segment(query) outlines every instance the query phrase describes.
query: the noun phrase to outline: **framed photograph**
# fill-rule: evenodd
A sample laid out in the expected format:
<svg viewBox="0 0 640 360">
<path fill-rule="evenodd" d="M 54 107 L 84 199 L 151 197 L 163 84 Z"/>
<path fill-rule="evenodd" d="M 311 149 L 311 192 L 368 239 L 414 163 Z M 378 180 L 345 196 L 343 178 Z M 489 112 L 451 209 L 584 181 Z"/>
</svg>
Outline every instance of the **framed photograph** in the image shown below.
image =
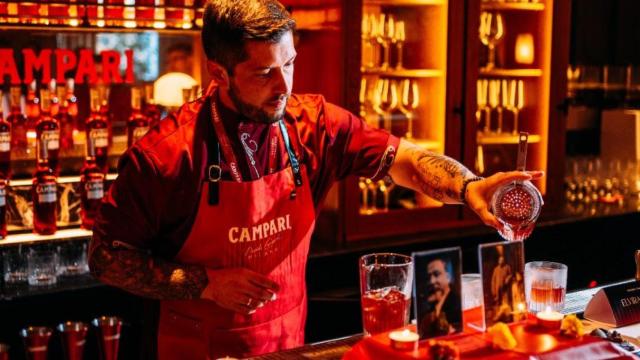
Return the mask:
<svg viewBox="0 0 640 360">
<path fill-rule="evenodd" d="M 484 298 L 485 320 L 486 328 L 497 322 L 503 322 L 507 323 L 524 320 L 526 316 L 526 304 L 524 288 L 524 250 L 522 241 L 513 241 L 479 245 L 479 260 Z"/>
<path fill-rule="evenodd" d="M 461 281 L 461 251 L 459 247 L 412 253 L 414 265 L 414 285 L 413 300 L 415 312 L 417 318 L 418 330 L 421 339 L 430 338 L 460 332 L 462 328 Z"/>
</svg>

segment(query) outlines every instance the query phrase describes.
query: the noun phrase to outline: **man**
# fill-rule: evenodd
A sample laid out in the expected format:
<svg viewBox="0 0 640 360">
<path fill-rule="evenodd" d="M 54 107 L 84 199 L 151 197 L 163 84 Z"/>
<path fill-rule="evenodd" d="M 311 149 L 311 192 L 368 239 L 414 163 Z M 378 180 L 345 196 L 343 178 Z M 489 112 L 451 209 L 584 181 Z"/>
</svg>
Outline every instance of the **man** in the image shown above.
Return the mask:
<svg viewBox="0 0 640 360">
<path fill-rule="evenodd" d="M 462 323 L 461 302 L 460 294 L 456 292 L 452 284 L 451 264 L 440 258 L 436 258 L 427 263 L 427 275 L 428 285 L 426 291 L 427 297 L 425 307 L 427 310 L 420 323 L 419 330 L 421 338 L 426 338 L 449 334 L 461 330 Z"/>
<path fill-rule="evenodd" d="M 193 53 L 191 44 L 180 42 L 182 43 L 176 43 L 168 47 L 167 51 L 166 62 L 166 72 L 178 72 L 185 73 L 191 75 L 193 74 Z"/>
<path fill-rule="evenodd" d="M 493 321 L 504 321 L 508 322 L 512 320 L 512 311 L 513 311 L 510 300 L 510 287 L 512 279 L 512 273 L 511 266 L 505 262 L 504 255 L 499 254 L 497 265 L 493 268 L 491 283 L 491 292 L 493 297 L 494 311 Z M 500 246 L 498 249 L 499 253 L 504 250 Z"/>
<path fill-rule="evenodd" d="M 515 180 L 531 180 L 530 173 L 507 173 L 480 180 L 460 164 L 444 156 L 436 155 L 379 130 L 368 128 L 359 118 L 327 102 L 320 96 L 291 94 L 295 54 L 293 43 L 294 20 L 276 0 L 218 0 L 207 3 L 202 34 L 208 70 L 215 82 L 201 99 L 183 106 L 177 113 L 164 120 L 127 151 L 119 163 L 119 175 L 106 196 L 97 219 L 90 254 L 91 272 L 102 281 L 144 297 L 161 300 L 158 330 L 158 354 L 161 359 L 199 359 L 229 356 L 244 357 L 302 345 L 306 312 L 305 271 L 308 248 L 318 208 L 333 182 L 352 174 L 378 179 L 389 173 L 397 184 L 415 189 L 447 203 L 468 202 L 485 222 L 497 228 L 499 222 L 488 212 L 487 203 L 496 187 Z"/>
</svg>

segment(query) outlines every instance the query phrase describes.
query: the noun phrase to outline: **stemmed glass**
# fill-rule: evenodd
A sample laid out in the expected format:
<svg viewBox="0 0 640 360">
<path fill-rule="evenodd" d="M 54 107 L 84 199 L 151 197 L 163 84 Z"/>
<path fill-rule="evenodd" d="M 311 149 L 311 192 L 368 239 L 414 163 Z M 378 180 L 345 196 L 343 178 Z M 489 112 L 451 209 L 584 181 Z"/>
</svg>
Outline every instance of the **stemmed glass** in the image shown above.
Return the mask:
<svg viewBox="0 0 640 360">
<path fill-rule="evenodd" d="M 383 120 L 383 126 L 387 131 L 391 131 L 391 126 L 392 114 L 394 110 L 398 108 L 398 92 L 397 85 L 394 81 L 387 79 L 382 79 L 380 84 L 381 84 L 378 88 L 379 92 L 376 92 L 375 96 L 379 96 L 378 108 L 380 109 L 380 114 Z"/>
<path fill-rule="evenodd" d="M 491 110 L 487 103 L 488 99 L 489 81 L 486 79 L 481 79 L 477 81 L 477 102 L 476 119 L 479 128 L 481 121 L 483 111 L 485 114 L 485 127 L 484 132 L 486 133 L 488 130 L 488 125 L 490 118 Z M 484 164 L 483 147 L 479 142 L 477 148 L 476 165 L 476 169 L 480 174 L 484 173 Z"/>
<path fill-rule="evenodd" d="M 364 12 L 361 25 L 361 30 L 363 62 L 366 64 L 365 67 L 370 68 L 374 67 L 374 45 L 372 44 L 373 28 L 370 17 L 375 17 Z M 375 23 L 375 18 L 373 20 Z"/>
<path fill-rule="evenodd" d="M 409 139 L 413 138 L 413 127 L 414 111 L 418 108 L 420 100 L 419 88 L 417 81 L 409 79 L 403 79 L 400 86 L 401 96 L 401 101 L 398 107 L 405 116 L 407 118 L 408 124 L 407 132 L 405 136 L 408 140 Z"/>
<path fill-rule="evenodd" d="M 396 45 L 397 53 L 397 57 L 396 70 L 400 70 L 403 69 L 403 45 L 406 40 L 405 25 L 405 21 L 397 21 L 395 25 L 395 32 L 393 41 Z"/>
<path fill-rule="evenodd" d="M 487 113 L 487 120 L 485 124 L 485 128 L 484 132 L 488 134 L 491 132 L 491 109 L 497 109 L 500 105 L 499 92 L 500 94 L 500 82 L 497 80 L 490 80 L 489 85 L 488 102 L 490 107 Z M 502 110 L 498 110 L 499 112 Z"/>
<path fill-rule="evenodd" d="M 395 184 L 392 179 L 388 176 L 383 179 L 378 181 L 378 187 L 383 196 L 384 211 L 387 212 L 389 209 L 390 198 L 390 194 L 393 189 L 395 186 Z"/>
<path fill-rule="evenodd" d="M 488 61 L 486 67 L 487 69 L 491 69 L 495 67 L 495 46 L 504 38 L 504 23 L 500 13 L 482 12 L 480 18 L 479 37 L 483 45 L 487 46 L 489 50 Z"/>
<path fill-rule="evenodd" d="M 392 15 L 380 14 L 379 21 L 378 20 L 376 35 L 378 43 L 382 46 L 383 52 L 383 61 L 381 67 L 384 71 L 389 68 L 390 54 L 390 45 L 394 39 L 395 29 L 395 20 Z"/>
<path fill-rule="evenodd" d="M 509 99 L 508 84 L 507 80 L 503 79 L 504 80 L 497 80 L 500 85 L 500 100 L 498 110 L 498 122 L 496 132 L 498 134 L 502 133 L 503 126 L 504 120 L 504 114 L 503 110 L 509 106 Z"/>
<path fill-rule="evenodd" d="M 519 126 L 518 121 L 519 112 L 523 109 L 524 105 L 524 80 L 511 80 L 509 88 L 509 99 L 507 107 L 513 114 L 514 116 L 512 133 L 517 135 Z"/>
</svg>

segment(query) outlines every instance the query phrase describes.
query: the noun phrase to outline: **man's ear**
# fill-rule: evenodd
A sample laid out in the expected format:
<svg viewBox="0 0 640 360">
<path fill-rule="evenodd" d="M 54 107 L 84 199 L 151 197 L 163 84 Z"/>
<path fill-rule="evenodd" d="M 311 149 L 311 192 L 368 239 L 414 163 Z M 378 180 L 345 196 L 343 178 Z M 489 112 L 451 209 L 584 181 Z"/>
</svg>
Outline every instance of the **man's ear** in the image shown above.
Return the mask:
<svg viewBox="0 0 640 360">
<path fill-rule="evenodd" d="M 230 82 L 229 75 L 225 67 L 220 64 L 216 62 L 211 60 L 207 60 L 207 69 L 210 75 L 217 84 L 221 87 L 225 88 L 229 87 Z"/>
</svg>

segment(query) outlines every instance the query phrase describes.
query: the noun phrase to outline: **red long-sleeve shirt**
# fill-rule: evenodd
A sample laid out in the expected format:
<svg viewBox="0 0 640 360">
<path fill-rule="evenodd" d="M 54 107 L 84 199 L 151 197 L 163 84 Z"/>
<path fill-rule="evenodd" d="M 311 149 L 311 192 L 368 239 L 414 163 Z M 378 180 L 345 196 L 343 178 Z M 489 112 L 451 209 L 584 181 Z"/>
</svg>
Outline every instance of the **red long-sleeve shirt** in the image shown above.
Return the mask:
<svg viewBox="0 0 640 360">
<path fill-rule="evenodd" d="M 208 123 L 211 119 L 209 97 L 203 97 L 182 107 L 176 114 L 172 114 L 151 129 L 147 135 L 131 147 L 120 159 L 118 177 L 103 200 L 94 228 L 93 249 L 99 242 L 106 242 L 110 245 L 142 248 L 169 259 L 175 256 L 185 241 L 195 218 L 207 161 L 205 135 Z M 321 95 L 292 95 L 287 104 L 285 119 L 296 153 L 308 172 L 316 212 L 333 183 L 352 174 L 378 179 L 385 176 L 393 161 L 400 140 L 383 131 L 369 127 L 359 118 L 345 110 L 326 102 Z M 220 106 L 220 114 L 237 157 L 244 181 L 250 181 L 249 169 L 239 138 L 244 132 L 259 146 L 254 156 L 259 173 L 264 175 L 268 165 L 268 140 L 269 125 L 247 121 L 232 111 Z M 289 166 L 289 158 L 283 145 L 279 143 L 278 170 Z M 222 157 L 223 180 L 231 180 L 227 163 Z M 221 204 L 217 206 L 243 206 L 243 204 Z"/>
</svg>

